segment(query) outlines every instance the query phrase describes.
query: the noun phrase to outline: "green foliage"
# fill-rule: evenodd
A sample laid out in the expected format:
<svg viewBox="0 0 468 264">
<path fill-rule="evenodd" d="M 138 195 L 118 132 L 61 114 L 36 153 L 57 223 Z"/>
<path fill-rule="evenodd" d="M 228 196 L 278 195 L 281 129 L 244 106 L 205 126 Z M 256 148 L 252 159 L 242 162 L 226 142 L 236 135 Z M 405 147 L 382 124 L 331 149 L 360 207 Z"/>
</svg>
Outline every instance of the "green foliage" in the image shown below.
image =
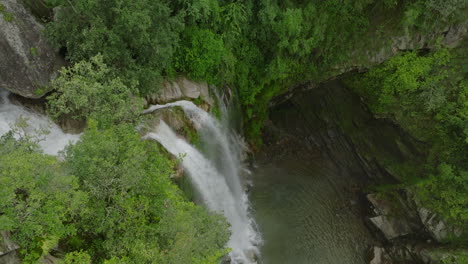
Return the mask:
<svg viewBox="0 0 468 264">
<path fill-rule="evenodd" d="M 8 22 L 11 22 L 15 19 L 14 18 L 13 14 L 7 11 L 6 12 L 6 7 L 2 4 L 0 4 L 0 15 L 2 15 L 4 20 Z"/>
<path fill-rule="evenodd" d="M 131 95 L 136 90 L 130 86 L 126 86 L 119 77 L 114 77 L 110 68 L 103 63 L 103 58 L 100 54 L 87 61 L 82 61 L 75 64 L 70 68 L 63 68 L 60 72 L 60 76 L 54 80 L 52 84 L 55 91 L 52 95 L 48 97 L 49 112 L 53 118 L 57 119 L 65 115 L 71 116 L 76 119 L 85 120 L 89 118 L 97 120 L 102 127 L 107 127 L 120 122 L 130 122 L 135 120 L 142 110 L 143 106 L 142 100 Z"/>
<path fill-rule="evenodd" d="M 95 123 L 91 122 L 88 129 L 77 144 L 68 148 L 66 166 L 80 180 L 81 188 L 89 194 L 89 202 L 85 211 L 77 225 L 82 242 L 68 244 L 71 250 L 83 249 L 90 253 L 95 260 L 122 263 L 191 263 L 195 259 L 204 259 L 220 252 L 224 252 L 224 246 L 229 237 L 226 221 L 220 216 L 207 214 L 206 210 L 184 200 L 179 190 L 170 180 L 174 164 L 161 153 L 157 144 L 149 141 L 143 141 L 130 125 L 115 126 L 105 130 L 98 130 Z"/>
<path fill-rule="evenodd" d="M 354 77 L 349 82 L 355 91 L 365 97 L 371 109 L 376 115 L 393 119 L 408 132 L 418 139 L 427 143 L 429 148 L 421 175 L 416 175 L 419 181 L 414 182 L 415 175 L 403 173 L 401 176 L 406 185 L 413 185 L 419 196 L 428 206 L 448 219 L 460 223 L 468 220 L 468 201 L 465 195 L 468 191 L 468 137 L 468 105 L 467 101 L 468 93 L 466 78 L 466 63 L 463 59 L 464 48 L 450 52 L 444 48 L 426 55 L 421 55 L 414 52 L 405 53 L 391 59 L 382 65 L 372 69 L 362 76 Z"/>
<path fill-rule="evenodd" d="M 61 263 L 67 264 L 112 263 L 217 263 L 222 255 L 229 251 L 224 247 L 229 238 L 228 225 L 224 217 L 214 214 L 186 200 L 179 189 L 170 179 L 175 165 L 161 150 L 157 143 L 143 140 L 130 124 L 116 125 L 100 131 L 96 122 L 90 119 L 88 127 L 78 143 L 67 148 L 64 162 L 52 156 L 42 154 L 32 138 L 25 137 L 15 140 L 14 135 L 21 136 L 24 120 L 18 123 L 19 128 L 0 137 L 0 230 L 11 231 L 13 240 L 20 246 L 21 257 L 24 263 L 36 263 L 58 245 L 66 253 Z"/>
<path fill-rule="evenodd" d="M 15 242 L 21 247 L 20 253 L 25 263 L 34 263 L 47 254 L 57 245 L 60 239 L 76 233 L 75 225 L 67 223 L 72 219 L 78 216 L 81 207 L 86 200 L 86 196 L 83 192 L 78 190 L 78 183 L 75 177 L 66 173 L 61 167 L 56 158 L 38 152 L 36 148 L 31 148 L 31 143 L 24 140 L 16 141 L 10 132 L 0 139 L 0 186 L 0 230 L 12 231 Z"/>
<path fill-rule="evenodd" d="M 463 0 L 419 0 L 415 1 L 408 1 L 405 5 L 405 10 L 402 22 L 403 26 L 407 28 L 414 27 L 418 28 L 424 32 L 428 32 L 432 29 L 463 19 L 467 6 L 467 1 Z"/>
<path fill-rule="evenodd" d="M 35 57 L 39 56 L 39 51 L 37 47 L 31 47 L 30 50 L 31 55 Z"/>
<path fill-rule="evenodd" d="M 462 220 L 468 220 L 468 209 L 466 206 L 468 203 L 468 198 L 466 194 L 468 191 L 468 171 L 453 166 L 445 163 L 443 163 L 438 166 L 436 173 L 432 174 L 429 179 L 420 183 L 418 187 L 419 195 L 425 199 L 424 202 L 437 212 L 441 213 L 449 219 Z"/>
<path fill-rule="evenodd" d="M 225 51 L 224 45 L 221 37 L 208 30 L 193 28 L 187 28 L 185 36 L 187 40 L 182 41 L 182 45 L 178 52 L 181 54 L 177 56 L 176 69 L 182 72 L 187 72 L 189 77 L 195 80 L 204 80 L 210 83 L 214 83 L 218 82 L 216 75 Z"/>
<path fill-rule="evenodd" d="M 137 82 L 140 95 L 156 91 L 157 83 L 163 78 L 171 78 L 177 74 L 186 74 L 191 78 L 222 86 L 227 85 L 237 89 L 244 112 L 246 132 L 251 140 L 259 139 L 260 133 L 267 116 L 267 109 L 271 99 L 284 93 L 290 87 L 311 80 L 322 80 L 340 64 L 345 63 L 355 44 L 359 41 L 379 34 L 387 21 L 383 21 L 375 14 L 376 10 L 384 14 L 389 10 L 396 21 L 391 21 L 395 28 L 427 32 L 462 18 L 466 5 L 466 0 L 423 0 L 406 1 L 398 0 L 387 0 L 383 1 L 367 0 L 288 1 L 268 0 L 219 1 L 215 0 L 141 0 L 133 1 L 113 0 L 109 1 L 83 0 L 72 1 L 60 0 L 48 0 L 53 5 L 62 5 L 57 21 L 48 24 L 48 34 L 57 47 L 66 47 L 68 57 L 73 63 L 88 59 L 102 52 L 103 60 L 114 74 L 120 76 L 125 84 Z M 375 25 L 368 27 L 372 19 Z"/>
<path fill-rule="evenodd" d="M 67 253 L 64 258 L 60 263 L 61 264 L 91 264 L 91 258 L 86 252 L 80 251 L 75 251 L 73 252 Z"/>
<path fill-rule="evenodd" d="M 441 259 L 441 263 L 444 264 L 468 264 L 468 253 L 467 251 L 459 250 L 459 252 L 456 251 L 452 253 L 442 257 Z"/>
<path fill-rule="evenodd" d="M 158 83 L 162 81 L 162 74 L 171 64 L 171 59 L 178 42 L 178 32 L 182 29 L 181 18 L 169 8 L 170 1 L 162 0 L 141 0 L 129 1 L 121 0 L 99 1 L 95 0 L 59 1 L 55 0 L 53 4 L 60 4 L 64 7 L 58 12 L 56 22 L 52 22 L 47 25 L 47 33 L 54 44 L 58 47 L 67 47 L 67 58 L 74 63 L 90 59 L 98 53 L 102 54 L 104 63 L 108 64 L 113 73 L 121 77 L 126 84 L 138 82 L 139 91 L 143 94 L 156 90 Z"/>
</svg>

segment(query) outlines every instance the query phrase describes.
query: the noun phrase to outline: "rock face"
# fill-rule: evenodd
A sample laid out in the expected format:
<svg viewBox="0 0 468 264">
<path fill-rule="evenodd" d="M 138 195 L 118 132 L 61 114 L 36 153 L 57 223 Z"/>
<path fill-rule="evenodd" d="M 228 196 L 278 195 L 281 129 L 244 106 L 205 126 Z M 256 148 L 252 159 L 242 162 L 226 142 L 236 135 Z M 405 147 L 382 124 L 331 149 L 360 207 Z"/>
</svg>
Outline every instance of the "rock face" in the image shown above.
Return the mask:
<svg viewBox="0 0 468 264">
<path fill-rule="evenodd" d="M 21 263 L 16 253 L 16 250 L 19 249 L 19 246 L 12 242 L 9 238 L 10 237 L 9 233 L 4 231 L 0 231 L 0 264 L 17 264 Z"/>
<path fill-rule="evenodd" d="M 383 233 L 386 239 L 389 240 L 407 235 L 409 234 L 416 233 L 420 222 L 416 215 L 411 214 L 412 210 L 407 208 L 408 206 L 400 199 L 398 195 L 394 195 L 395 199 L 391 201 L 378 194 L 368 194 L 367 199 L 372 205 L 375 216 L 369 218 L 370 222 Z"/>
<path fill-rule="evenodd" d="M 394 238 L 403 236 L 408 234 L 411 233 L 411 229 L 407 223 L 396 217 L 388 216 L 378 216 L 370 218 L 370 221 L 385 235 L 386 239 L 392 239 Z"/>
<path fill-rule="evenodd" d="M 394 263 L 388 255 L 384 248 L 376 246 L 374 246 L 371 251 L 371 255 L 370 259 L 369 264 L 392 264 Z"/>
<path fill-rule="evenodd" d="M 17 252 L 20 247 L 16 244 L 10 239 L 11 235 L 9 232 L 4 231 L 0 231 L 0 264 L 21 264 L 22 262 L 18 256 Z M 61 263 L 61 259 L 60 259 L 49 254 L 47 254 L 37 263 L 50 264 L 56 264 Z"/>
<path fill-rule="evenodd" d="M 441 242 L 451 236 L 458 237 L 462 236 L 462 231 L 454 227 L 449 225 L 439 216 L 428 209 L 420 206 L 417 210 L 419 214 L 422 223 L 435 241 Z"/>
<path fill-rule="evenodd" d="M 378 37 L 375 38 L 368 43 L 364 42 L 364 45 L 356 49 L 351 53 L 350 60 L 344 64 L 334 66 L 338 74 L 350 71 L 355 69 L 360 70 L 366 69 L 374 65 L 379 64 L 394 56 L 400 51 L 424 49 L 431 49 L 438 45 L 436 40 L 440 40 L 440 45 L 444 47 L 453 48 L 461 44 L 467 32 L 468 19 L 459 23 L 447 26 L 426 34 L 416 31 L 403 31 L 392 36 L 383 37 L 380 42 Z"/>
<path fill-rule="evenodd" d="M 350 44 L 350 48 L 347 52 L 349 56 L 345 61 L 332 65 L 328 68 L 316 79 L 309 81 L 306 85 L 302 84 L 290 87 L 284 94 L 273 99 L 270 103 L 270 108 L 287 100 L 301 91 L 313 89 L 319 87 L 321 83 L 339 78 L 342 75 L 354 71 L 365 71 L 373 66 L 380 64 L 403 51 L 411 50 L 432 49 L 440 44 L 442 47 L 453 48 L 462 45 L 468 30 L 468 18 L 462 21 L 436 29 L 429 33 L 425 34 L 415 30 L 402 30 L 390 33 L 381 36 L 376 32 L 370 32 L 361 38 L 359 42 L 353 45 Z"/>
<path fill-rule="evenodd" d="M 190 80 L 185 77 L 180 77 L 173 81 L 165 81 L 159 93 L 149 95 L 146 99 L 148 104 L 161 104 L 186 99 L 200 99 L 212 106 L 214 102 L 212 98 L 210 97 L 208 84 L 205 82 L 195 82 Z"/>
<path fill-rule="evenodd" d="M 48 90 L 47 86 L 52 78 L 57 74 L 57 70 L 65 63 L 47 42 L 44 36 L 42 35 L 43 27 L 25 8 L 18 0 L 2 0 L 0 4 L 0 37 L 0 88 L 4 88 L 22 96 L 30 98 L 38 98 L 45 94 Z"/>
</svg>

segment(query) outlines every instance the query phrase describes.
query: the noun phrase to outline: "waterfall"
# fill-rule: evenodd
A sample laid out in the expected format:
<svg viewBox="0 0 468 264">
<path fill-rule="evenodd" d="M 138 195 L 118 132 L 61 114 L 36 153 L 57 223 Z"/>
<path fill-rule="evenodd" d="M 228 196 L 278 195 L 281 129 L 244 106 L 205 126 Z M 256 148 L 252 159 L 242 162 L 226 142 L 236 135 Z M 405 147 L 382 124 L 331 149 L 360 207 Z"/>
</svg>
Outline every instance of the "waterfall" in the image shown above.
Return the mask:
<svg viewBox="0 0 468 264">
<path fill-rule="evenodd" d="M 29 125 L 25 130 L 26 134 L 33 135 L 39 130 L 47 130 L 48 132 L 38 144 L 46 154 L 55 155 L 67 145 L 78 140 L 79 135 L 68 134 L 63 132 L 60 127 L 52 122 L 45 116 L 32 111 L 23 106 L 13 104 L 8 97 L 9 92 L 0 89 L 0 136 L 3 135 L 12 129 L 15 123 L 21 118 L 25 119 Z"/>
<path fill-rule="evenodd" d="M 227 246 L 233 250 L 230 254 L 232 263 L 255 263 L 255 257 L 259 255 L 258 246 L 261 242 L 261 238 L 255 227 L 255 223 L 249 214 L 248 198 L 243 188 L 240 177 L 243 172 L 244 168 L 240 159 L 242 148 L 241 141 L 215 118 L 189 101 L 179 101 L 163 105 L 154 105 L 145 111 L 146 113 L 167 107 L 178 106 L 182 108 L 197 130 L 202 140 L 203 154 L 173 132 L 171 128 L 161 120 L 153 132 L 148 133 L 146 137 L 158 140 L 173 156 L 183 156 L 182 165 L 187 172 L 207 208 L 213 211 L 224 214 L 231 226 L 231 236 Z"/>
</svg>

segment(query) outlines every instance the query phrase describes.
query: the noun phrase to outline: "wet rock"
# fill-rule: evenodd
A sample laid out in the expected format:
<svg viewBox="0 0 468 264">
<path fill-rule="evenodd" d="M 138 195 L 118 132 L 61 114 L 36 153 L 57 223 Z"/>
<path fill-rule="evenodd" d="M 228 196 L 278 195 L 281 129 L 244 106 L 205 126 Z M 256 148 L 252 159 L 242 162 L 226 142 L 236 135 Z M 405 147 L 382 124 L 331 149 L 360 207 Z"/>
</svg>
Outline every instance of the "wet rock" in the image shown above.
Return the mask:
<svg viewBox="0 0 468 264">
<path fill-rule="evenodd" d="M 179 107 L 172 107 L 168 108 L 163 108 L 156 111 L 152 112 L 147 115 L 142 128 L 141 132 L 142 136 L 151 131 L 160 124 L 159 123 L 161 119 L 178 134 L 182 136 L 186 140 L 193 143 L 197 142 L 198 134 L 193 123 L 186 116 L 183 110 Z"/>
<path fill-rule="evenodd" d="M 368 219 L 384 234 L 384 236 L 388 240 L 407 235 L 414 232 L 412 226 L 419 224 L 415 223 L 411 223 L 413 222 L 406 212 L 407 211 L 401 208 L 405 207 L 400 199 L 395 198 L 391 200 L 389 198 L 379 194 L 368 194 L 367 197 L 368 201 L 372 204 L 373 210 L 377 216 L 372 217 Z"/>
<path fill-rule="evenodd" d="M 428 209 L 423 207 L 419 207 L 418 211 L 421 221 L 427 230 L 430 234 L 437 242 L 441 242 L 446 239 L 450 236 L 460 237 L 462 235 L 462 231 L 457 228 L 453 226 L 448 225 L 446 222 L 441 219 L 442 218 Z"/>
<path fill-rule="evenodd" d="M 192 81 L 182 76 L 173 81 L 165 81 L 159 93 L 152 94 L 147 96 L 146 100 L 148 104 L 162 104 L 179 100 L 188 99 L 194 100 L 195 99 L 200 99 L 212 106 L 214 103 L 213 99 L 210 97 L 208 84 L 205 82 L 198 82 Z"/>
<path fill-rule="evenodd" d="M 22 96 L 30 98 L 39 98 L 49 91 L 48 87 L 50 80 L 54 78 L 57 74 L 57 70 L 65 64 L 61 58 L 47 42 L 45 37 L 42 35 L 43 27 L 25 8 L 18 0 L 2 0 L 0 6 L 4 10 L 0 14 L 0 88 L 4 88 Z"/>
<path fill-rule="evenodd" d="M 377 215 L 387 215 L 392 213 L 392 207 L 393 209 L 392 203 L 387 200 L 382 198 L 381 196 L 377 194 L 372 193 L 367 195 L 367 199 L 373 206 L 374 213 Z"/>
<path fill-rule="evenodd" d="M 384 234 L 385 238 L 389 240 L 409 234 L 412 232 L 411 228 L 407 222 L 407 221 L 400 219 L 396 217 L 388 216 L 380 215 L 382 216 L 378 216 L 370 218 L 370 221 Z"/>
<path fill-rule="evenodd" d="M 369 264 L 393 264 L 385 249 L 381 247 L 375 246 L 371 249 L 370 259 Z"/>
<path fill-rule="evenodd" d="M 37 99 L 27 98 L 14 94 L 9 93 L 8 98 L 13 104 L 18 105 L 24 107 L 33 112 L 35 112 L 41 115 L 47 115 L 46 102 L 45 98 L 41 98 Z M 61 116 L 56 122 L 65 133 L 78 134 L 83 132 L 86 126 L 86 120 L 78 120 L 73 118 L 71 114 L 67 114 Z"/>
</svg>

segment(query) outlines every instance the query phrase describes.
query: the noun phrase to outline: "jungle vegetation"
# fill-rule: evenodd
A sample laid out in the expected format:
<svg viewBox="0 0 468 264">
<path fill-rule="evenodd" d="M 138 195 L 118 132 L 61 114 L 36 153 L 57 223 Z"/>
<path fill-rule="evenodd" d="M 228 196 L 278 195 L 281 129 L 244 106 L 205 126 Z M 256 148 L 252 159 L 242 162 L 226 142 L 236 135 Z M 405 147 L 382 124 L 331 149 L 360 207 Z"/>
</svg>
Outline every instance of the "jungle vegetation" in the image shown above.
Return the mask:
<svg viewBox="0 0 468 264">
<path fill-rule="evenodd" d="M 35 263 L 59 245 L 64 263 L 216 263 L 229 249 L 224 248 L 229 236 L 227 223 L 221 216 L 213 214 L 187 200 L 170 178 L 176 164 L 154 143 L 141 140 L 134 127 L 143 106 L 143 97 L 159 90 L 163 81 L 182 75 L 222 87 L 229 86 L 236 90 L 244 116 L 244 131 L 252 145 L 259 146 L 261 142 L 261 130 L 266 120 L 270 101 L 295 86 L 311 80 L 324 81 L 335 66 L 346 62 L 357 44 L 375 33 L 394 30 L 427 33 L 463 18 L 467 6 L 464 0 L 223 0 L 45 0 L 46 8 L 58 8 L 54 18 L 49 11 L 44 18 L 48 38 L 70 63 L 52 83 L 55 92 L 48 97 L 49 113 L 54 119 L 65 115 L 88 122 L 88 127 L 79 141 L 65 150 L 61 160 L 41 153 L 35 137 L 14 137 L 16 130 L 0 138 L 0 230 L 9 230 L 21 248 L 21 257 L 25 263 Z M 419 196 L 428 206 L 448 219 L 458 222 L 468 221 L 468 94 L 466 53 L 435 46 L 430 52 L 407 51 L 351 79 L 348 84 L 364 98 L 374 114 L 390 118 L 416 138 L 430 145 L 424 169 L 416 171 L 420 179 L 416 182 L 402 180 L 406 185 L 416 189 Z"/>
</svg>

